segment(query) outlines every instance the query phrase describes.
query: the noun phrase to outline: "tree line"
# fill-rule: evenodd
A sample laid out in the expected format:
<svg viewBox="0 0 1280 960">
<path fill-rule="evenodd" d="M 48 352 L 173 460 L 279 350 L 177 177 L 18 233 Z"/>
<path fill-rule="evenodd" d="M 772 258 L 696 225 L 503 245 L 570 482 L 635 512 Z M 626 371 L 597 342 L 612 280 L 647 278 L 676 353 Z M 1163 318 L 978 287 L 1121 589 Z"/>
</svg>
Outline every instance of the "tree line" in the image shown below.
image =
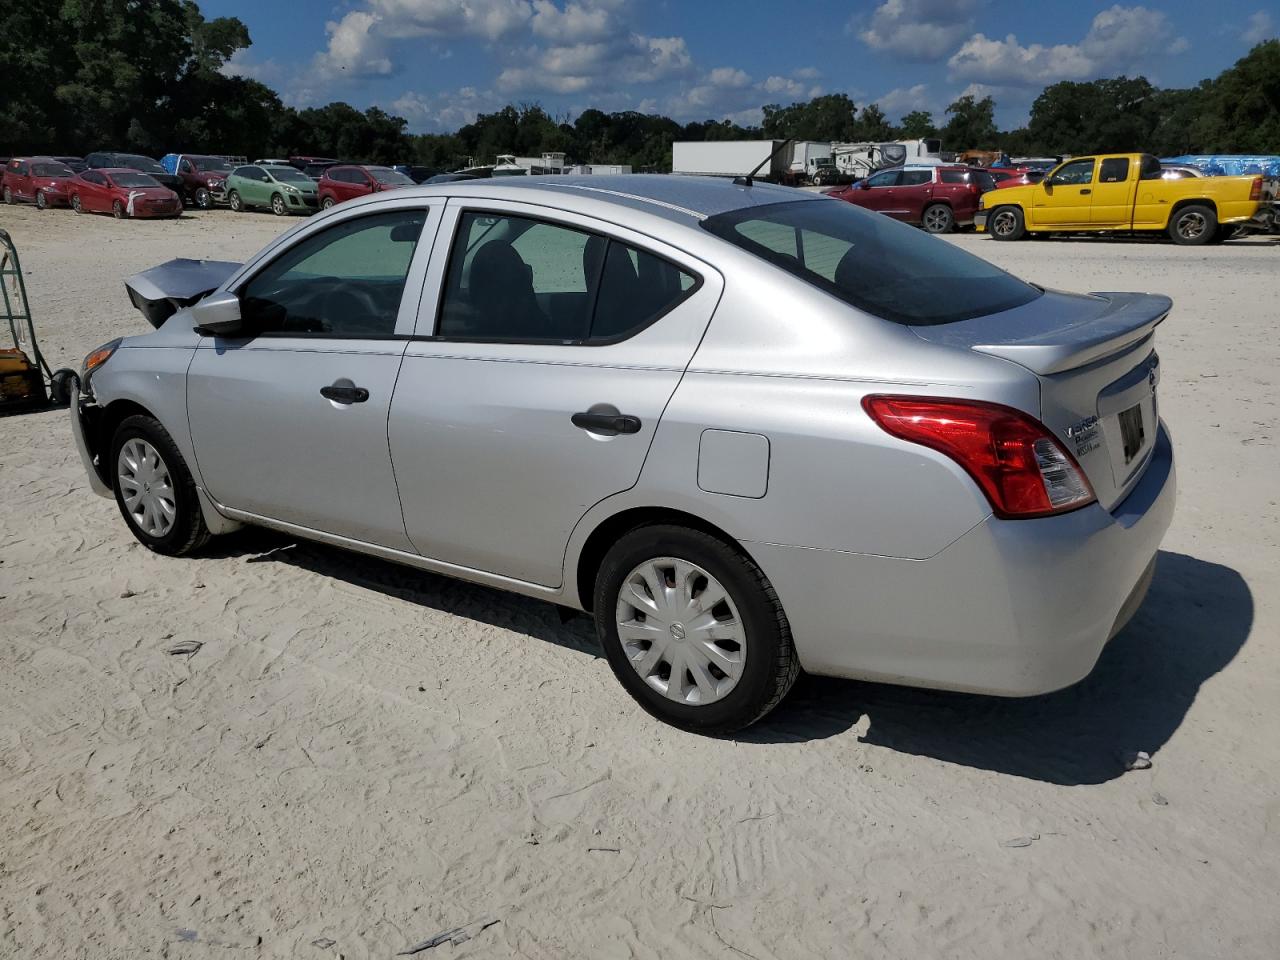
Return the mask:
<svg viewBox="0 0 1280 960">
<path fill-rule="evenodd" d="M 97 149 L 131 150 L 155 156 L 175 150 L 249 156 L 317 155 L 377 163 L 418 163 L 442 171 L 512 152 L 523 156 L 562 151 L 574 162 L 630 164 L 635 170 L 669 170 L 672 141 L 791 137 L 827 141 L 869 141 L 938 136 L 946 149 L 1004 150 L 1015 155 L 1054 155 L 1141 149 L 1161 155 L 1189 153 L 1280 153 L 1280 39 L 1261 42 L 1233 66 L 1189 89 L 1160 89 L 1141 76 L 1052 84 L 1035 99 L 1026 126 L 1001 132 L 996 125 L 994 99 L 963 96 L 937 113 L 917 109 L 892 122 L 875 102 L 859 107 L 846 93 L 831 94 L 788 105 L 766 104 L 760 127 L 711 120 L 683 123 L 657 115 L 589 109 L 574 118 L 553 116 L 536 103 L 511 104 L 447 134 L 409 134 L 406 121 L 375 106 L 362 111 L 342 101 L 304 110 L 286 106 L 271 88 L 256 80 L 222 73 L 229 58 L 252 43 L 247 27 L 237 17 L 204 18 L 195 0 L 26 0 L 8 12 L 0 36 L 0 152 L 81 154 Z"/>
</svg>

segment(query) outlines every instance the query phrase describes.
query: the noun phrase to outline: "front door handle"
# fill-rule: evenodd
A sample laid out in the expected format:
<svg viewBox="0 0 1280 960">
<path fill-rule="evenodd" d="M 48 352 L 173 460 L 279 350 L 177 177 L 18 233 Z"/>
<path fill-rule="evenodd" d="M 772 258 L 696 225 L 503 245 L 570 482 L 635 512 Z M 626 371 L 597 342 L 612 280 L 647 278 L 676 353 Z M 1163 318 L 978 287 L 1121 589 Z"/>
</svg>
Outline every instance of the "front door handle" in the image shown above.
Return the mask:
<svg viewBox="0 0 1280 960">
<path fill-rule="evenodd" d="M 349 404 L 366 402 L 369 398 L 369 393 L 367 389 L 354 386 L 331 385 L 320 388 L 321 396 L 338 403 Z"/>
<path fill-rule="evenodd" d="M 1080 195 L 1087 195 L 1091 194 L 1091 189 L 1085 188 L 1080 190 Z"/>
<path fill-rule="evenodd" d="M 639 418 L 629 415 L 583 412 L 572 414 L 571 421 L 576 427 L 599 433 L 626 434 L 635 434 L 641 430 L 642 424 Z"/>
</svg>

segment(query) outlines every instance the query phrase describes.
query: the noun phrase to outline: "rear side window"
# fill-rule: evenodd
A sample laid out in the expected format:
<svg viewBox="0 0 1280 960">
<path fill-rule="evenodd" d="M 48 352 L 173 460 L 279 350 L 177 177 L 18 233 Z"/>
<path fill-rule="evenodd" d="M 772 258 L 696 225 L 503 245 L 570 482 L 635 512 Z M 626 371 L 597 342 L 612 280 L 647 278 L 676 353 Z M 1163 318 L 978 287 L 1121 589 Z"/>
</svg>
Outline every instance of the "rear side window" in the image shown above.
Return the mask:
<svg viewBox="0 0 1280 960">
<path fill-rule="evenodd" d="M 1130 162 L 1128 158 L 1108 158 L 1101 161 L 1099 178 L 1101 183 L 1114 183 L 1126 181 Z"/>
<path fill-rule="evenodd" d="M 746 208 L 707 218 L 702 224 L 703 228 L 871 315 L 906 325 L 935 325 L 973 318 L 1017 307 L 1040 297 L 1041 291 L 961 249 L 887 217 L 835 200 L 796 201 Z M 760 242 L 767 224 L 776 245 L 772 246 Z M 782 245 L 783 231 L 791 233 L 790 245 Z"/>
<path fill-rule="evenodd" d="M 932 172 L 927 170 L 907 170 L 902 173 L 899 185 L 904 186 L 914 186 L 932 183 Z"/>
<path fill-rule="evenodd" d="M 968 172 L 957 170 L 943 170 L 941 173 L 941 182 L 952 184 L 966 183 L 969 176 Z"/>
<path fill-rule="evenodd" d="M 614 342 L 639 332 L 685 299 L 697 285 L 697 278 L 660 257 L 597 234 L 527 218 L 471 211 L 461 215 L 453 246 L 436 335 L 460 340 L 594 344 Z"/>
</svg>

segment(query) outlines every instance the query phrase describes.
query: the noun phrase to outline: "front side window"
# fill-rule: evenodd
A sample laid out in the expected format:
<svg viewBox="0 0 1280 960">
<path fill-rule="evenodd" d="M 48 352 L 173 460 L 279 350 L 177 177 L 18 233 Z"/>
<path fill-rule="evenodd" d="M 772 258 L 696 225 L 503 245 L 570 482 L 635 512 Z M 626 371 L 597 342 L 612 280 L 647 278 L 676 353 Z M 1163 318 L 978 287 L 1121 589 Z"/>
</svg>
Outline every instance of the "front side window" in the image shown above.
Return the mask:
<svg viewBox="0 0 1280 960">
<path fill-rule="evenodd" d="M 184 173 L 194 173 L 194 167 L 190 160 L 185 159 L 181 161 L 179 168 L 179 172 Z"/>
<path fill-rule="evenodd" d="M 1071 185 L 1085 185 L 1093 182 L 1094 162 L 1093 157 L 1071 161 L 1058 168 L 1052 177 L 1052 184 Z"/>
<path fill-rule="evenodd" d="M 565 226 L 525 218 L 472 211 L 462 214 L 451 253 L 437 335 L 451 339 L 563 343 L 568 344 L 613 342 L 638 332 L 674 307 L 696 286 L 696 277 L 661 258 L 612 239 Z"/>
<path fill-rule="evenodd" d="M 409 268 L 427 214 L 425 210 L 412 208 L 350 219 L 300 241 L 275 259 L 239 290 L 243 316 L 252 335 L 318 336 L 351 338 L 392 337 Z"/>
<path fill-rule="evenodd" d="M 701 222 L 704 229 L 863 311 L 886 320 L 909 325 L 935 325 L 987 315 L 1028 303 L 1041 295 L 1041 291 L 973 255 L 911 227 L 850 204 L 815 201 L 794 201 L 746 208 L 713 216 Z M 783 229 L 793 234 L 790 248 L 779 250 L 756 240 L 767 231 L 777 238 Z"/>
<path fill-rule="evenodd" d="M 866 181 L 869 187 L 873 188 L 884 187 L 891 187 L 897 184 L 901 175 L 898 170 L 882 172 L 872 176 Z"/>
<path fill-rule="evenodd" d="M 87 172 L 81 175 L 83 179 L 88 182 L 95 185 L 105 185 L 105 177 L 100 174 L 92 172 Z"/>
</svg>

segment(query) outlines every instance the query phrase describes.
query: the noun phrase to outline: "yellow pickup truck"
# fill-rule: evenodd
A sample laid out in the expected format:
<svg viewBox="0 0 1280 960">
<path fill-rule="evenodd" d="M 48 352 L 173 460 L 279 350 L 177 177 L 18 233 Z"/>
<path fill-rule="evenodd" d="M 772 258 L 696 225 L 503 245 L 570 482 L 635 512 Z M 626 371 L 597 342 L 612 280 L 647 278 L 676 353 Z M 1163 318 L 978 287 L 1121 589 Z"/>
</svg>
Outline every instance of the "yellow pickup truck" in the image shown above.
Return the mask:
<svg viewBox="0 0 1280 960">
<path fill-rule="evenodd" d="M 1166 179 L 1157 157 L 1137 153 L 1076 157 L 1059 164 L 1038 184 L 990 190 L 983 194 L 974 222 L 977 232 L 988 232 L 996 240 L 1017 240 L 1029 235 L 1043 235 L 1055 232 L 1125 232 L 1153 234 L 1165 232 L 1178 244 L 1198 245 L 1227 239 L 1240 225 L 1250 224 L 1265 228 L 1272 214 L 1263 194 L 1263 178 L 1256 176 L 1240 176 Z"/>
</svg>

